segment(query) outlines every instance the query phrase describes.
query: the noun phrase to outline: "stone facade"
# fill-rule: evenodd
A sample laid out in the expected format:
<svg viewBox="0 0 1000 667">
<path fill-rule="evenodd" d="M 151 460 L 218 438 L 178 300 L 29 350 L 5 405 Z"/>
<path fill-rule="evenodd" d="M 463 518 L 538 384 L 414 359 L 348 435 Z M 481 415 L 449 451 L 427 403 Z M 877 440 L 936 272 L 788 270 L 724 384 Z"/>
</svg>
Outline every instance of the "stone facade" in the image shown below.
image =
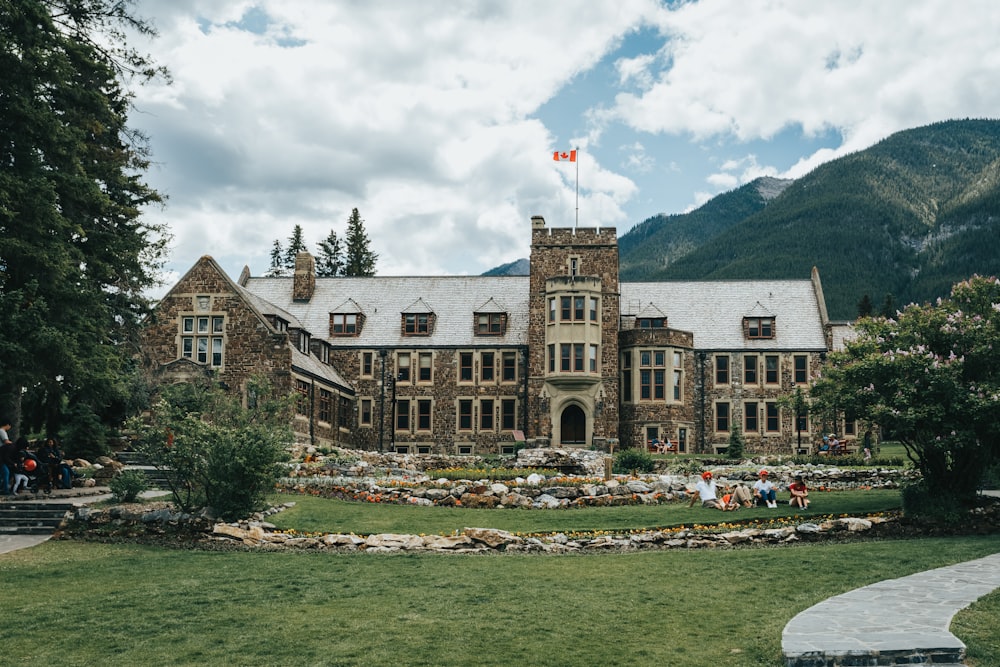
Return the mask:
<svg viewBox="0 0 1000 667">
<path fill-rule="evenodd" d="M 251 277 L 245 269 L 237 285 L 207 255 L 167 293 L 146 328 L 143 348 L 148 369 L 165 381 L 180 381 L 206 373 L 240 392 L 252 374 L 263 373 L 282 391 L 299 391 L 300 412 L 293 425 L 302 443 L 418 454 L 488 454 L 514 451 L 518 442 L 540 447 L 596 448 L 645 447 L 651 438 L 670 439 L 683 452 L 720 452 L 728 445 L 730 425 L 739 424 L 750 453 L 789 454 L 812 447 L 822 431 L 834 431 L 849 442 L 858 435 L 849 419 L 823 424 L 803 414 L 797 419 L 788 397 L 810 384 L 833 341 L 817 272 L 809 281 L 732 281 L 676 283 L 620 283 L 616 229 L 610 228 L 548 228 L 539 216 L 532 219 L 530 275 L 525 277 L 316 278 L 313 257 L 300 253 L 293 278 Z"/>
<path fill-rule="evenodd" d="M 532 223 L 528 345 L 529 367 L 528 388 L 529 430 L 540 437 L 547 435 L 559 443 L 603 446 L 609 439 L 618 440 L 618 327 L 619 311 L 617 238 L 615 229 L 548 229 L 541 217 L 534 217 Z"/>
<path fill-rule="evenodd" d="M 353 445 L 354 408 L 353 391 L 343 383 L 338 383 L 333 373 L 311 372 L 313 364 L 297 364 L 295 360 L 310 357 L 296 350 L 303 332 L 262 314 L 253 304 L 253 299 L 231 280 L 211 257 L 203 256 L 195 265 L 162 299 L 144 328 L 141 345 L 144 367 L 153 379 L 162 383 L 185 382 L 197 376 L 206 377 L 247 397 L 247 383 L 254 376 L 264 377 L 276 392 L 284 394 L 297 391 L 300 397 L 294 428 L 301 439 L 316 444 Z"/>
</svg>

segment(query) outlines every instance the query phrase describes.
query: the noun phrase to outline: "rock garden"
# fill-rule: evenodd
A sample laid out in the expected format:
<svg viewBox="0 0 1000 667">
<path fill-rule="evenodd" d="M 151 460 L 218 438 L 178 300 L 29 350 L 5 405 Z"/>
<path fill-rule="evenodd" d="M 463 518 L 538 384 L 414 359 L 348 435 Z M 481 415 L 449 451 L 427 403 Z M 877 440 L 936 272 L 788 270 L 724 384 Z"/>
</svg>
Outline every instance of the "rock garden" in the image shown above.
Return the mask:
<svg viewBox="0 0 1000 667">
<path fill-rule="evenodd" d="M 523 534 L 487 527 L 467 527 L 448 535 L 303 533 L 279 529 L 271 522 L 275 514 L 295 505 L 297 496 L 329 497 L 354 502 L 488 509 L 497 511 L 566 510 L 587 507 L 686 504 L 700 470 L 711 469 L 722 486 L 733 483 L 752 484 L 761 466 L 767 466 L 773 481 L 783 490 L 795 475 L 802 475 L 813 491 L 894 488 L 912 478 L 914 471 L 897 468 L 840 468 L 834 465 L 787 465 L 775 460 L 719 461 L 657 460 L 657 470 L 643 474 L 612 474 L 605 453 L 585 450 L 529 449 L 504 464 L 465 457 L 440 457 L 339 450 L 328 452 L 306 451 L 290 466 L 278 489 L 289 500 L 238 522 L 219 522 L 208 511 L 195 515 L 180 514 L 167 502 L 79 508 L 65 537 L 88 533 L 88 539 L 133 539 L 170 542 L 187 541 L 189 546 L 270 550 L 287 549 L 378 553 L 424 551 L 456 554 L 485 553 L 551 553 L 672 549 L 730 548 L 752 545 L 777 545 L 825 539 L 851 539 L 902 536 L 915 530 L 894 511 L 861 516 L 834 515 L 741 520 L 739 512 L 706 514 L 705 525 L 695 523 L 657 529 L 613 532 Z M 996 506 L 980 508 L 977 524 L 995 530 L 1000 521 Z"/>
</svg>

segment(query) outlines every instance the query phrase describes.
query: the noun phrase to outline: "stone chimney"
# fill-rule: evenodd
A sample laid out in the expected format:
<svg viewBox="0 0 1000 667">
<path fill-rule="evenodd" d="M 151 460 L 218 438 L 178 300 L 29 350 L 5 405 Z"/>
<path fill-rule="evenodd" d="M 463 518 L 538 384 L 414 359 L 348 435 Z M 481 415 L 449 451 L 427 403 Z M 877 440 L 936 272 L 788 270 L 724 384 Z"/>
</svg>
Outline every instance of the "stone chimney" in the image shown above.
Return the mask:
<svg viewBox="0 0 1000 667">
<path fill-rule="evenodd" d="M 300 252 L 296 255 L 293 282 L 293 292 L 292 297 L 293 301 L 309 301 L 313 297 L 316 282 L 315 261 L 312 255 L 307 252 Z"/>
<path fill-rule="evenodd" d="M 545 228 L 545 221 L 543 216 L 539 215 L 531 216 L 532 229 L 540 229 Z"/>
</svg>

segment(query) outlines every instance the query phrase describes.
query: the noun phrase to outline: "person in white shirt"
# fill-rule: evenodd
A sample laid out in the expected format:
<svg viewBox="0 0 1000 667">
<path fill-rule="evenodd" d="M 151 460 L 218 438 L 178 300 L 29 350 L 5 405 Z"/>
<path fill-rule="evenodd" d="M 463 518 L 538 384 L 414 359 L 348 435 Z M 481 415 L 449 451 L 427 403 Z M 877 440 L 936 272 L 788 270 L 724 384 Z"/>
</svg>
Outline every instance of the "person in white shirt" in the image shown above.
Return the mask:
<svg viewBox="0 0 1000 667">
<path fill-rule="evenodd" d="M 758 505 L 766 503 L 767 507 L 772 508 L 777 508 L 776 495 L 776 490 L 773 484 L 768 478 L 768 472 L 762 469 L 759 473 L 759 479 L 753 484 L 753 494 L 757 501 Z"/>
<path fill-rule="evenodd" d="M 689 503 L 689 507 L 693 506 L 696 500 L 700 499 L 703 507 L 717 509 L 725 511 L 728 509 L 735 509 L 735 507 L 728 507 L 726 503 L 718 498 L 716 485 L 711 471 L 704 471 L 701 475 L 701 480 L 695 485 L 695 491 L 691 496 Z"/>
</svg>

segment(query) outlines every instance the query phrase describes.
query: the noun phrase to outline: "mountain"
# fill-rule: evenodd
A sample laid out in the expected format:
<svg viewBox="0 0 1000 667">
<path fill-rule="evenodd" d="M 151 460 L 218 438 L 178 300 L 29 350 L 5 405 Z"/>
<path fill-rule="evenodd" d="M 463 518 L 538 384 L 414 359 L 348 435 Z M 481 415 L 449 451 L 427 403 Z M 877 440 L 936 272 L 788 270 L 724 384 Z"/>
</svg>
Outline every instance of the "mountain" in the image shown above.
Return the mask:
<svg viewBox="0 0 1000 667">
<path fill-rule="evenodd" d="M 717 196 L 696 210 L 686 214 L 654 216 L 637 225 L 619 240 L 621 279 L 627 281 L 654 280 L 675 260 L 688 254 L 736 224 L 764 209 L 769 202 L 784 191 L 793 181 L 766 177 L 760 178 L 737 189 Z"/>
<path fill-rule="evenodd" d="M 523 258 L 498 266 L 480 275 L 487 276 L 524 276 L 529 275 L 530 265 L 529 259 Z"/>
<path fill-rule="evenodd" d="M 761 179 L 719 196 L 689 214 L 651 217 L 620 238 L 619 245 L 623 280 L 798 278 L 808 276 L 813 265 L 819 268 L 830 316 L 834 319 L 853 319 L 863 296 L 868 295 L 877 308 L 887 300 L 898 305 L 947 295 L 951 285 L 974 274 L 1000 274 L 1000 120 L 960 120 L 943 122 L 894 134 L 868 149 L 829 162 L 791 183 Z"/>
</svg>

